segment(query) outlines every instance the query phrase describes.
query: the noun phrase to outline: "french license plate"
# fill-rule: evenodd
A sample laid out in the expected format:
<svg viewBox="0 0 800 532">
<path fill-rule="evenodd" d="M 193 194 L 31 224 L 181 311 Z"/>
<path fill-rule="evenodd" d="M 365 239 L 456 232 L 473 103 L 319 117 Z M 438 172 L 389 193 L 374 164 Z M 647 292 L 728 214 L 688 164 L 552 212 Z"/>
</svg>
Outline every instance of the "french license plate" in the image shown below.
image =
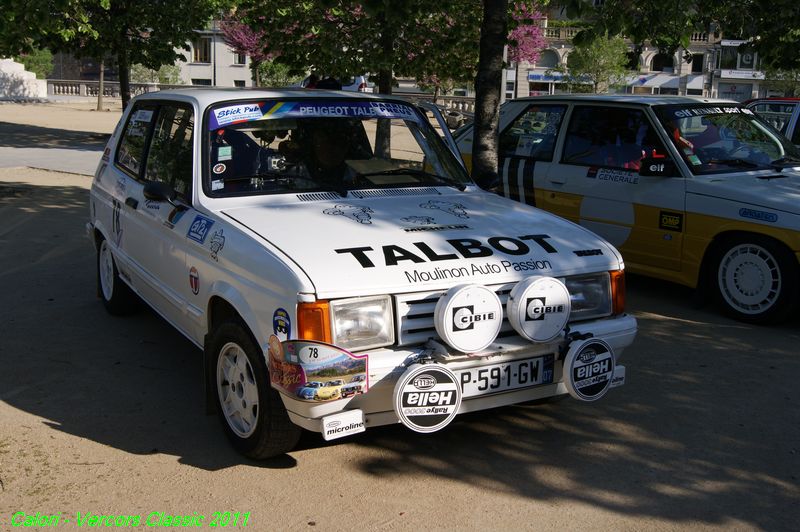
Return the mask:
<svg viewBox="0 0 800 532">
<path fill-rule="evenodd" d="M 461 371 L 459 375 L 463 397 L 467 397 L 491 394 L 517 389 L 553 383 L 553 374 L 554 354 L 549 354 L 544 356 L 473 368 Z"/>
</svg>

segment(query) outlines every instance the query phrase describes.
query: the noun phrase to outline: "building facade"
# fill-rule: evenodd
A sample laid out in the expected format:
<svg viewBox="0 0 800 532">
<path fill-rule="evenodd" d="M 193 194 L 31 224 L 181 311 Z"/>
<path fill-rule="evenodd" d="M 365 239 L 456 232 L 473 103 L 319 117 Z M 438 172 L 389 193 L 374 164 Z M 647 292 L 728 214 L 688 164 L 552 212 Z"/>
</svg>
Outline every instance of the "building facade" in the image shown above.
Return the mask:
<svg viewBox="0 0 800 532">
<path fill-rule="evenodd" d="M 689 49 L 681 49 L 671 56 L 651 47 L 644 47 L 640 55 L 634 56 L 632 45 L 629 58 L 632 71 L 624 87 L 613 89 L 619 92 L 634 94 L 651 94 L 692 95 L 742 101 L 755 97 L 773 95 L 764 82 L 764 72 L 760 70 L 757 54 L 740 52 L 738 47 L 746 41 L 723 39 L 719 31 L 711 32 L 696 32 L 691 36 Z M 571 41 L 580 28 L 569 26 L 567 22 L 556 17 L 542 20 L 544 35 L 548 45 L 535 63 L 520 62 L 505 71 L 505 100 L 527 96 L 564 93 L 568 91 L 568 78 L 554 69 L 567 67 L 570 54 L 574 48 Z M 556 21 L 548 26 L 548 21 Z"/>
<path fill-rule="evenodd" d="M 252 76 L 250 68 L 250 59 L 247 55 L 234 52 L 225 42 L 218 21 L 212 21 L 206 29 L 196 31 L 196 36 L 189 44 L 190 48 L 189 52 L 183 52 L 187 60 L 175 63 L 180 67 L 180 76 L 183 83 L 189 85 L 205 85 L 223 87 L 249 87 L 253 86 Z"/>
</svg>

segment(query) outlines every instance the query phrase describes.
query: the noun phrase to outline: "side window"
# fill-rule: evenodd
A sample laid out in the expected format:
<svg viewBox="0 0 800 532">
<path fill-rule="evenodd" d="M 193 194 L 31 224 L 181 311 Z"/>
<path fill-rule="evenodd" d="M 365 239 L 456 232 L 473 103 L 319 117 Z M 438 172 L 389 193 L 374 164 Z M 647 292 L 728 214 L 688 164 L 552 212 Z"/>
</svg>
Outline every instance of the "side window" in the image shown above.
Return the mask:
<svg viewBox="0 0 800 532">
<path fill-rule="evenodd" d="M 655 129 L 642 109 L 611 108 L 592 106 L 576 106 L 572 114 L 565 141 L 563 163 L 572 164 L 638 170 L 643 157 L 666 154 L 663 144 L 658 137 Z"/>
<path fill-rule="evenodd" d="M 787 128 L 794 110 L 794 105 L 790 104 L 771 102 L 762 102 L 753 106 L 752 109 L 765 121 L 785 135 L 787 132 Z"/>
<path fill-rule="evenodd" d="M 795 123 L 794 129 L 791 140 L 793 144 L 800 146 L 800 118 L 798 118 L 798 119 Z"/>
<path fill-rule="evenodd" d="M 518 117 L 511 124 L 500 136 L 499 143 L 499 154 L 500 158 L 513 157 L 526 157 L 538 160 L 551 160 L 559 129 L 567 106 L 543 105 L 535 105 L 528 108 Z"/>
<path fill-rule="evenodd" d="M 163 182 L 173 187 L 184 200 L 189 200 L 193 171 L 193 130 L 194 122 L 192 108 L 168 104 L 164 104 L 160 108 L 156 119 L 150 148 L 148 153 L 145 176 L 146 180 Z"/>
<path fill-rule="evenodd" d="M 139 177 L 143 164 L 147 140 L 152 123 L 155 117 L 155 107 L 151 104 L 139 104 L 132 110 L 118 148 L 116 160 L 116 164 L 134 176 Z"/>
</svg>

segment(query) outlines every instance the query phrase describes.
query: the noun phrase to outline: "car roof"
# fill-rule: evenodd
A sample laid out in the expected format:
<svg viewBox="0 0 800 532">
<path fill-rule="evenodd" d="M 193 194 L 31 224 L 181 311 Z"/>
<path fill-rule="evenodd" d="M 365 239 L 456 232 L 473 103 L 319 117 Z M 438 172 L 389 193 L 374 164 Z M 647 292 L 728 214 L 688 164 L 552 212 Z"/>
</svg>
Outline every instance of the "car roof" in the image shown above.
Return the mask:
<svg viewBox="0 0 800 532">
<path fill-rule="evenodd" d="M 604 103 L 612 103 L 635 104 L 647 106 L 664 105 L 691 105 L 707 103 L 714 104 L 737 104 L 741 103 L 731 100 L 687 96 L 653 95 L 609 94 L 567 94 L 563 95 L 551 95 L 526 97 L 510 100 L 510 102 L 525 102 L 562 101 L 580 102 L 584 101 Z"/>
<path fill-rule="evenodd" d="M 201 109 L 222 102 L 229 102 L 239 100 L 267 99 L 271 100 L 288 98 L 295 99 L 311 99 L 315 100 L 327 98 L 362 100 L 382 100 L 391 99 L 400 100 L 389 95 L 376 95 L 358 92 L 296 88 L 230 88 L 208 87 L 194 87 L 183 89 L 171 89 L 146 93 L 136 97 L 135 101 L 154 100 L 166 100 L 194 101 Z"/>
</svg>

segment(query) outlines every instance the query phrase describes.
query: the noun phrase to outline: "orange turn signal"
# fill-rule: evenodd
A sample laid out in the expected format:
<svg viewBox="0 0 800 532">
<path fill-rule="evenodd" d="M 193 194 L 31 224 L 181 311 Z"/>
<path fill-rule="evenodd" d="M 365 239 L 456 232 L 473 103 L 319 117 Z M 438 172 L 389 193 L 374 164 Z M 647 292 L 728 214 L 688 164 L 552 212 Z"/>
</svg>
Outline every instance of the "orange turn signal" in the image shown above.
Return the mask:
<svg viewBox="0 0 800 532">
<path fill-rule="evenodd" d="M 612 307 L 612 314 L 616 315 L 624 313 L 625 308 L 625 294 L 626 290 L 625 279 L 625 274 L 624 270 L 614 270 L 609 272 L 611 285 Z"/>
<path fill-rule="evenodd" d="M 299 303 L 297 309 L 298 335 L 299 339 L 312 340 L 328 343 L 332 343 L 329 302 L 325 299 L 311 303 Z"/>
</svg>

